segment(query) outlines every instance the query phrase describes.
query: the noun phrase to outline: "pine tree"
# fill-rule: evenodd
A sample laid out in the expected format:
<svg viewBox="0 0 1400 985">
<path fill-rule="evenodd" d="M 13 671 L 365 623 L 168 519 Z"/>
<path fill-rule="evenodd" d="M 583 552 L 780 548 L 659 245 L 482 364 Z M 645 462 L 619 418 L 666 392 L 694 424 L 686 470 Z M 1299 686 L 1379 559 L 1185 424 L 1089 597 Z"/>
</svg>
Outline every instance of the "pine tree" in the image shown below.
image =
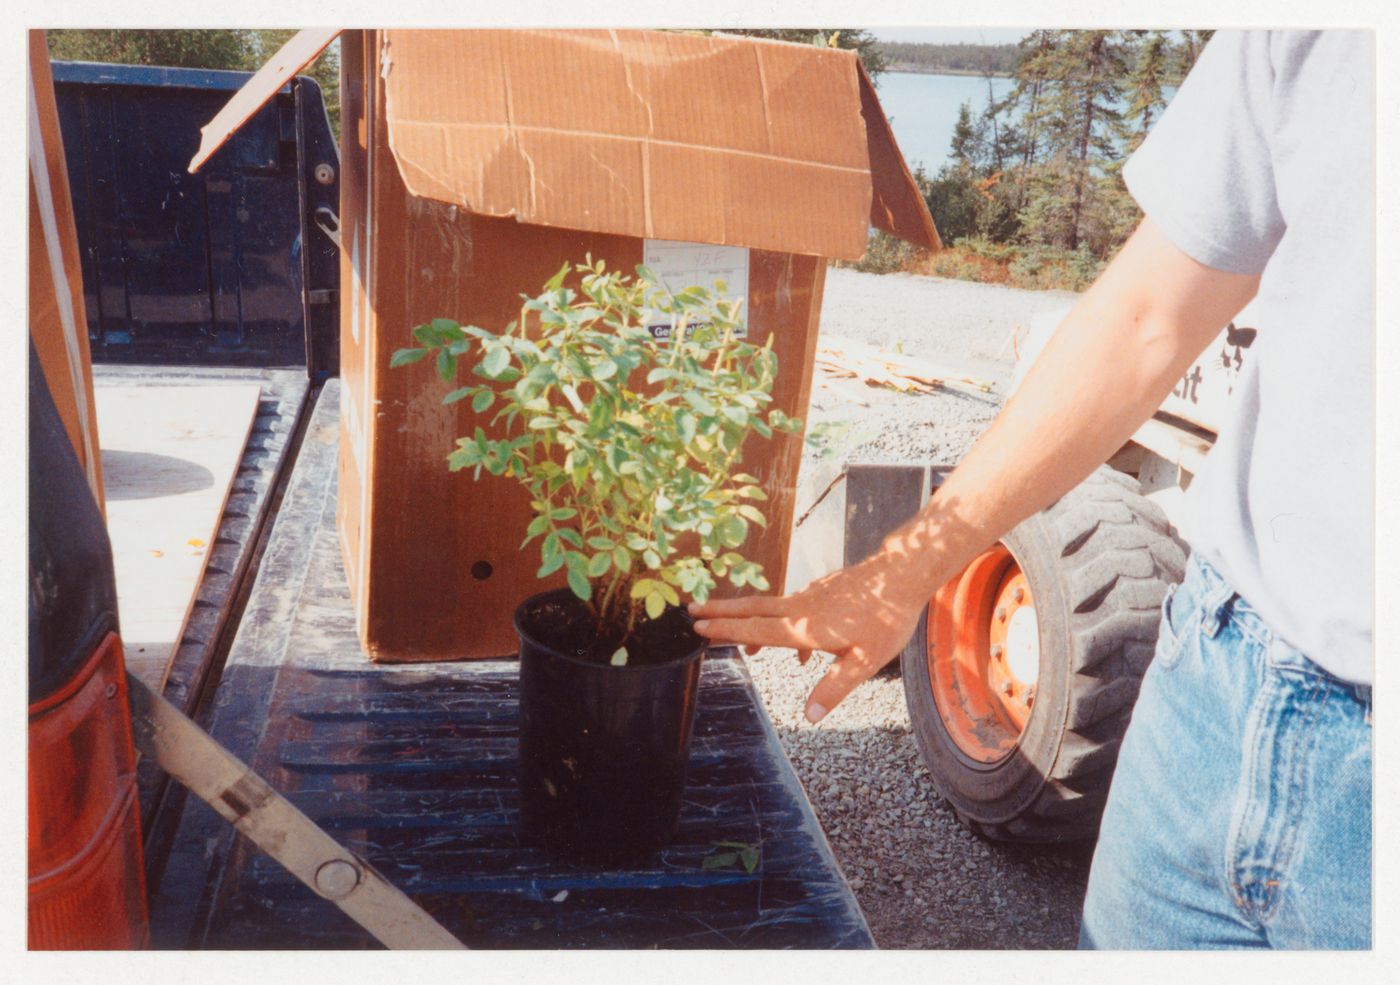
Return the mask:
<svg viewBox="0 0 1400 985">
<path fill-rule="evenodd" d="M 1162 92 L 1168 69 L 1169 42 L 1164 31 L 1152 31 L 1146 33 L 1138 52 L 1135 66 L 1127 83 L 1129 104 L 1125 119 L 1133 123 L 1127 146 L 1127 153 L 1135 151 L 1152 127 L 1158 113 L 1167 104 Z"/>
<path fill-rule="evenodd" d="M 1054 57 L 1057 36 L 1069 33 L 1046 30 L 1035 30 L 1020 41 L 1020 58 L 1016 72 L 1017 81 L 1002 110 L 1009 115 L 1022 108 L 1022 164 L 1027 167 L 1035 163 L 1041 150 L 1041 140 L 1046 111 L 1045 94 L 1051 79 L 1051 72 L 1057 67 Z"/>
<path fill-rule="evenodd" d="M 1214 34 L 1214 30 L 1182 30 L 1182 40 L 1176 51 L 1176 63 L 1173 74 L 1178 84 L 1190 71 L 1207 43 Z"/>
<path fill-rule="evenodd" d="M 1113 31 L 1075 31 L 1059 32 L 1043 61 L 1048 90 L 1043 121 L 1048 156 L 1054 158 L 1055 170 L 1068 187 L 1057 190 L 1056 197 L 1064 200 L 1065 208 L 1050 211 L 1055 220 L 1039 227 L 1041 237 L 1076 251 L 1081 244 L 1104 167 L 1118 159 L 1122 130 L 1121 105 L 1127 68 L 1123 39 Z"/>
<path fill-rule="evenodd" d="M 958 117 L 950 144 L 950 155 L 957 164 L 963 166 L 970 172 L 975 172 L 981 157 L 979 145 L 981 141 L 980 136 L 972 120 L 971 103 L 966 101 L 961 104 Z"/>
</svg>

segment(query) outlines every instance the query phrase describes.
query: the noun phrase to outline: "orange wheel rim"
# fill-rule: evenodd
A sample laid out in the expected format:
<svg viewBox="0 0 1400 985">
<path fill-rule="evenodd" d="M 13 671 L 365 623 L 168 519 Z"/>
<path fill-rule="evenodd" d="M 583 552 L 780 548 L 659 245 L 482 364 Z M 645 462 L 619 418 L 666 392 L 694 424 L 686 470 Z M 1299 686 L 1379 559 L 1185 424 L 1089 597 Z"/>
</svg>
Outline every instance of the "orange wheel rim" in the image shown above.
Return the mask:
<svg viewBox="0 0 1400 985">
<path fill-rule="evenodd" d="M 939 590 L 929 608 L 926 657 L 931 685 L 944 726 L 961 751 L 977 762 L 995 763 L 1015 749 L 1034 707 L 1039 657 L 1038 623 L 1029 582 L 1006 546 L 998 544 L 978 557 L 959 575 Z"/>
</svg>

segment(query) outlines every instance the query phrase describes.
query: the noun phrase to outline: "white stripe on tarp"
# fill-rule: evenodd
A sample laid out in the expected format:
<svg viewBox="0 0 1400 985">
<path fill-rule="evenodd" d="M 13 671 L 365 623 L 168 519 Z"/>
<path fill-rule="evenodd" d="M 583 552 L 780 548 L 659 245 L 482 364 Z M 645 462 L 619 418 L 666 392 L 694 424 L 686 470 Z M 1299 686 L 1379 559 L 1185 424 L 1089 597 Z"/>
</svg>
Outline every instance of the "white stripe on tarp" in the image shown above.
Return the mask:
<svg viewBox="0 0 1400 985">
<path fill-rule="evenodd" d="M 95 495 L 99 495 L 95 458 L 92 446 L 92 429 L 82 369 L 82 360 L 69 285 L 66 278 L 61 244 L 39 117 L 36 90 L 31 72 L 28 93 L 29 164 L 36 188 L 36 195 L 54 288 L 80 424 L 81 440 L 87 477 Z"/>
</svg>

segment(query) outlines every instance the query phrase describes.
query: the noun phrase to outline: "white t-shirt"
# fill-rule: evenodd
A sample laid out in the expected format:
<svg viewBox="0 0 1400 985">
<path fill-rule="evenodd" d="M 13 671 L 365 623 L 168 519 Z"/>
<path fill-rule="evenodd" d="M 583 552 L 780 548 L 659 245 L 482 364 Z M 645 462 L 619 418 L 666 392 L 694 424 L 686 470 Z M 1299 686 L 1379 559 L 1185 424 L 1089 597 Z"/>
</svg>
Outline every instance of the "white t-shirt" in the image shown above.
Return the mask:
<svg viewBox="0 0 1400 985">
<path fill-rule="evenodd" d="M 1141 207 L 1179 249 L 1206 266 L 1237 273 L 1263 273 L 1254 324 L 1259 330 L 1216 445 L 1185 497 L 1182 533 L 1283 638 L 1337 677 L 1368 684 L 1373 680 L 1375 152 L 1374 36 L 1364 31 L 1220 32 L 1215 35 L 1157 125 L 1124 169 L 1125 182 Z"/>
</svg>

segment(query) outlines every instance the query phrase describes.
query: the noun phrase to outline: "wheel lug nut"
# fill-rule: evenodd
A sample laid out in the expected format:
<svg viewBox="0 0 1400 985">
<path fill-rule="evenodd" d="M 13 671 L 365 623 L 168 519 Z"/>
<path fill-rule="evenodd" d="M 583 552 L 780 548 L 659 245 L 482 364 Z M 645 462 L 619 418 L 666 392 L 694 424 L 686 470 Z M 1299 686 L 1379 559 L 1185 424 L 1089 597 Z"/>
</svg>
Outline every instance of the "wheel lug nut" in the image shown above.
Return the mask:
<svg viewBox="0 0 1400 985">
<path fill-rule="evenodd" d="M 1021 587 L 1017 587 L 1013 593 L 1013 600 L 1016 602 L 1022 602 L 1025 596 L 1025 590 Z"/>
<path fill-rule="evenodd" d="M 1010 681 L 1003 681 L 1000 685 L 1000 690 L 1002 694 L 1010 695 L 1012 688 Z"/>
<path fill-rule="evenodd" d="M 1004 651 L 1004 646 L 1001 644 L 993 644 L 990 651 L 992 659 L 1000 658 Z"/>
<path fill-rule="evenodd" d="M 1005 606 L 999 606 L 996 610 L 995 614 L 997 621 L 1005 621 L 1007 617 L 1007 611 Z"/>
</svg>

